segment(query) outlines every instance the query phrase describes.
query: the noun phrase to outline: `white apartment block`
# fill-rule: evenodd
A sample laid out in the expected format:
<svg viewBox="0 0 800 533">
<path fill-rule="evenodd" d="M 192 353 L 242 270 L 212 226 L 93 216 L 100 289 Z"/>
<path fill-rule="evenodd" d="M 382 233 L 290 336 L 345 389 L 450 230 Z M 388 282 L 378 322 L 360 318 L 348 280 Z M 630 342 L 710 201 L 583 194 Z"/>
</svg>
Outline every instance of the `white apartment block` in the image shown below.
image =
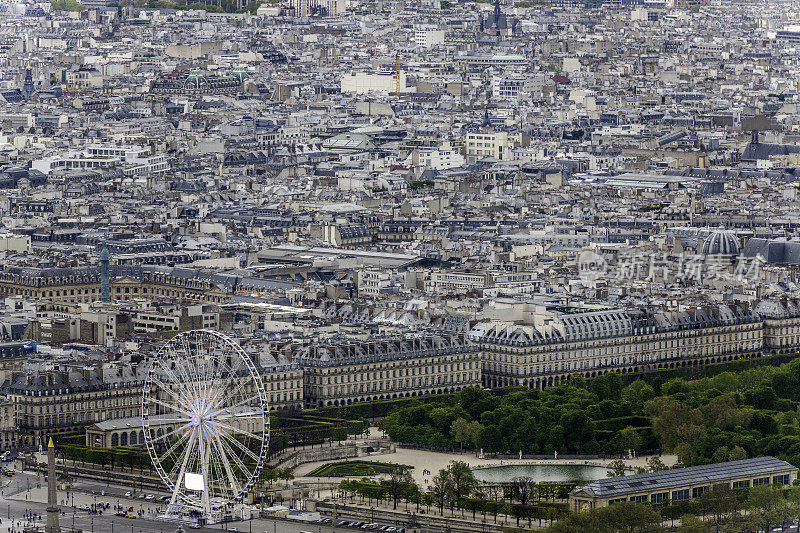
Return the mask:
<svg viewBox="0 0 800 533">
<path fill-rule="evenodd" d="M 445 39 L 445 31 L 437 28 L 431 25 L 424 25 L 415 27 L 414 37 L 416 46 L 420 48 L 431 48 L 437 46 L 444 45 Z"/>
<path fill-rule="evenodd" d="M 467 163 L 471 164 L 481 159 L 489 157 L 505 161 L 509 161 L 513 160 L 513 149 L 521 145 L 522 137 L 520 133 L 500 132 L 490 132 L 468 133 L 465 146 L 466 150 Z"/>
<path fill-rule="evenodd" d="M 388 94 L 395 92 L 398 88 L 402 92 L 407 91 L 405 72 L 400 71 L 398 76 L 394 73 L 374 73 L 360 72 L 344 74 L 341 79 L 341 90 L 343 93 L 366 94 L 373 92 Z"/>
</svg>

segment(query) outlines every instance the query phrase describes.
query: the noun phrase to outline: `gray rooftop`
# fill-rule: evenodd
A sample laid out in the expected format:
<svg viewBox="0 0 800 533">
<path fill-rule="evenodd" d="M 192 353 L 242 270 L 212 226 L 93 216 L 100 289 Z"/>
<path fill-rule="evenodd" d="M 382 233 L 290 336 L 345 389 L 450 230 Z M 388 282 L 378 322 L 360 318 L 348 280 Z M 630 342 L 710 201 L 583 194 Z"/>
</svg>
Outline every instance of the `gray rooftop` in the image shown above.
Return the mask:
<svg viewBox="0 0 800 533">
<path fill-rule="evenodd" d="M 711 484 L 727 481 L 732 479 L 785 473 L 798 470 L 793 465 L 770 456 L 684 468 L 672 470 L 598 480 L 573 490 L 573 493 L 585 493 L 591 496 L 605 498 L 620 495 L 635 493 L 674 489 L 690 485 Z"/>
</svg>

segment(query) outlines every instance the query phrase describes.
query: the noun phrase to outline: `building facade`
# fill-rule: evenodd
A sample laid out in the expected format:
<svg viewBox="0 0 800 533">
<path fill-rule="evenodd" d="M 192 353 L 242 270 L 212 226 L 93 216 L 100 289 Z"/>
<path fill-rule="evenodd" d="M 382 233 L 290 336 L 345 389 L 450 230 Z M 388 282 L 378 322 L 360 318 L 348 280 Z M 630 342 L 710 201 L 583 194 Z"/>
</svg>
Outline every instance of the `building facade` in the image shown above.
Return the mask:
<svg viewBox="0 0 800 533">
<path fill-rule="evenodd" d="M 350 342 L 336 342 L 303 347 L 296 354 L 304 372 L 304 387 L 305 403 L 307 407 L 316 407 L 348 405 L 355 402 L 433 394 L 455 393 L 467 387 L 481 386 L 480 354 L 477 347 L 466 343 L 464 339 L 457 336 L 436 336 L 416 338 L 390 338 Z"/>
<path fill-rule="evenodd" d="M 162 266 L 136 265 L 129 266 L 111 265 L 110 301 L 129 301 L 139 298 L 177 299 L 211 303 L 220 303 L 229 299 L 232 295 L 242 293 L 268 292 L 274 289 L 290 288 L 293 284 L 289 282 L 280 282 L 212 273 L 197 269 Z M 23 296 L 37 299 L 64 302 L 93 302 L 100 299 L 101 279 L 99 266 L 69 268 L 10 267 L 0 271 L 0 296 Z"/>
<path fill-rule="evenodd" d="M 487 387 L 525 386 L 538 389 L 563 383 L 573 374 L 591 377 L 610 372 L 635 373 L 655 369 L 693 366 L 758 356 L 764 344 L 764 325 L 756 315 L 743 310 L 722 306 L 685 312 L 648 314 L 639 312 L 603 311 L 557 316 L 542 316 L 536 325 L 520 325 L 508 323 L 481 324 L 471 331 L 470 336 L 480 347 L 483 354 L 483 385 Z"/>
</svg>

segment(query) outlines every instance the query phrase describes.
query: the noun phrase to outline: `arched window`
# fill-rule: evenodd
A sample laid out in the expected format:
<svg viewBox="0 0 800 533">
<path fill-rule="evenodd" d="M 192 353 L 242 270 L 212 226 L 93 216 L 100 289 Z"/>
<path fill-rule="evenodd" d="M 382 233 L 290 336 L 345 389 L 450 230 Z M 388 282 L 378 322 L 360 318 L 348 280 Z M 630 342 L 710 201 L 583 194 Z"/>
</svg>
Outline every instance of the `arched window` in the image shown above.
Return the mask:
<svg viewBox="0 0 800 533">
<path fill-rule="evenodd" d="M 119 444 L 119 437 L 117 433 L 113 433 L 111 439 L 111 446 L 114 447 L 118 446 Z"/>
<path fill-rule="evenodd" d="M 128 437 L 127 433 L 123 432 L 120 436 L 120 445 L 123 446 L 127 446 L 128 442 Z"/>
<path fill-rule="evenodd" d="M 137 444 L 137 435 L 136 431 L 131 431 L 130 433 L 129 442 L 132 446 L 133 445 Z"/>
</svg>

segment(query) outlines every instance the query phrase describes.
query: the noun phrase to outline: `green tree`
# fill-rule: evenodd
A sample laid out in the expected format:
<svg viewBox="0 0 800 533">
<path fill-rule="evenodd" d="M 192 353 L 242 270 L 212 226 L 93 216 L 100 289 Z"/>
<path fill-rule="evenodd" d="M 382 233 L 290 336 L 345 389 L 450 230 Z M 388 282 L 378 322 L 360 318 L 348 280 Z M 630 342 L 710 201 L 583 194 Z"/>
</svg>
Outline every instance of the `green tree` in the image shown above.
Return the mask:
<svg viewBox="0 0 800 533">
<path fill-rule="evenodd" d="M 625 462 L 621 459 L 615 459 L 607 465 L 608 470 L 607 475 L 609 477 L 618 477 L 625 476 L 627 470 L 627 466 Z"/>
<path fill-rule="evenodd" d="M 645 403 L 655 397 L 655 393 L 653 387 L 640 379 L 635 381 L 623 389 L 622 394 L 622 399 L 638 410 L 642 408 Z"/>
<path fill-rule="evenodd" d="M 738 521 L 741 505 L 734 491 L 726 484 L 713 485 L 712 490 L 703 493 L 697 501 L 699 508 L 703 510 L 703 514 L 710 515 L 712 524 L 717 528 L 724 528 L 729 526 L 734 522 Z"/>
<path fill-rule="evenodd" d="M 649 472 L 653 472 L 663 471 L 669 469 L 661 460 L 658 456 L 654 456 L 649 459 L 647 463 Z"/>
<path fill-rule="evenodd" d="M 629 450 L 635 452 L 639 450 L 641 446 L 641 439 L 636 429 L 629 425 L 619 432 L 619 441 L 623 451 L 627 451 Z"/>
<path fill-rule="evenodd" d="M 58 11 L 81 11 L 86 9 L 86 7 L 75 0 L 51 0 L 51 6 L 53 10 Z"/>
<path fill-rule="evenodd" d="M 681 516 L 681 523 L 677 530 L 680 533 L 707 533 L 709 530 L 709 525 L 696 516 L 689 514 Z"/>
<path fill-rule="evenodd" d="M 739 445 L 734 446 L 729 455 L 729 460 L 732 461 L 747 459 L 747 452 Z"/>
<path fill-rule="evenodd" d="M 661 524 L 661 516 L 656 510 L 649 506 L 630 502 L 625 502 L 609 506 L 601 507 L 577 513 L 573 513 L 553 524 L 545 530 L 549 533 L 615 533 L 619 532 L 632 533 L 661 533 L 665 531 Z"/>
<path fill-rule="evenodd" d="M 761 485 L 750 489 L 743 505 L 748 512 L 748 523 L 756 530 L 770 531 L 771 527 L 779 523 L 783 517 L 782 508 L 785 501 L 780 491 L 773 486 L 769 485 Z"/>
<path fill-rule="evenodd" d="M 688 427 L 696 426 L 700 421 L 700 410 L 690 408 L 673 397 L 662 396 L 649 401 L 645 404 L 644 411 L 652 418 L 653 431 L 659 438 L 663 446 L 669 451 L 673 451 L 684 442 L 681 433 Z"/>
<path fill-rule="evenodd" d="M 677 434 L 679 441 L 678 445 L 674 449 L 680 460 L 686 465 L 691 465 L 695 464 L 699 448 L 702 444 L 706 436 L 706 431 L 702 426 L 691 424 L 679 426 Z"/>
<path fill-rule="evenodd" d="M 602 521 L 608 525 L 611 531 L 615 531 L 629 533 L 654 533 L 663 531 L 661 515 L 658 511 L 648 506 L 629 502 L 626 502 L 602 508 L 600 512 Z"/>
<path fill-rule="evenodd" d="M 503 437 L 497 426 L 492 425 L 483 428 L 478 436 L 477 446 L 486 452 L 491 453 L 496 453 L 502 451 L 502 447 Z"/>
<path fill-rule="evenodd" d="M 288 468 L 282 468 L 277 470 L 278 478 L 285 481 L 285 486 L 289 486 L 289 481 L 294 479 L 294 474 L 292 468 L 286 467 Z"/>
<path fill-rule="evenodd" d="M 466 419 L 459 417 L 452 422 L 451 427 L 451 431 L 454 440 L 460 444 L 462 453 L 465 443 L 471 443 L 472 439 L 472 436 L 470 432 L 470 424 Z"/>
<path fill-rule="evenodd" d="M 734 429 L 738 426 L 747 427 L 752 419 L 752 410 L 738 407 L 733 397 L 729 394 L 725 394 L 711 399 L 708 404 L 702 407 L 701 411 L 706 425 L 716 427 L 722 430 Z"/>
<path fill-rule="evenodd" d="M 434 477 L 431 484 L 430 493 L 434 503 L 439 507 L 440 512 L 443 516 L 443 511 L 448 499 L 452 493 L 453 482 L 449 470 L 443 469 L 438 472 Z"/>
<path fill-rule="evenodd" d="M 521 507 L 524 509 L 531 497 L 534 482 L 531 477 L 523 476 L 512 478 L 511 483 L 513 490 L 514 497 L 519 501 Z M 519 527 L 519 514 L 516 515 L 516 526 Z"/>
<path fill-rule="evenodd" d="M 392 472 L 389 478 L 381 482 L 381 483 L 386 489 L 387 494 L 392 498 L 393 504 L 393 509 L 397 509 L 398 500 L 407 492 L 414 483 L 410 473 L 407 468 L 399 468 Z"/>
<path fill-rule="evenodd" d="M 473 489 L 477 485 L 477 481 L 472 470 L 466 462 L 460 461 L 454 461 L 450 463 L 449 475 L 452 483 L 453 499 L 456 504 L 460 506 L 461 499 L 468 497 Z"/>
</svg>

